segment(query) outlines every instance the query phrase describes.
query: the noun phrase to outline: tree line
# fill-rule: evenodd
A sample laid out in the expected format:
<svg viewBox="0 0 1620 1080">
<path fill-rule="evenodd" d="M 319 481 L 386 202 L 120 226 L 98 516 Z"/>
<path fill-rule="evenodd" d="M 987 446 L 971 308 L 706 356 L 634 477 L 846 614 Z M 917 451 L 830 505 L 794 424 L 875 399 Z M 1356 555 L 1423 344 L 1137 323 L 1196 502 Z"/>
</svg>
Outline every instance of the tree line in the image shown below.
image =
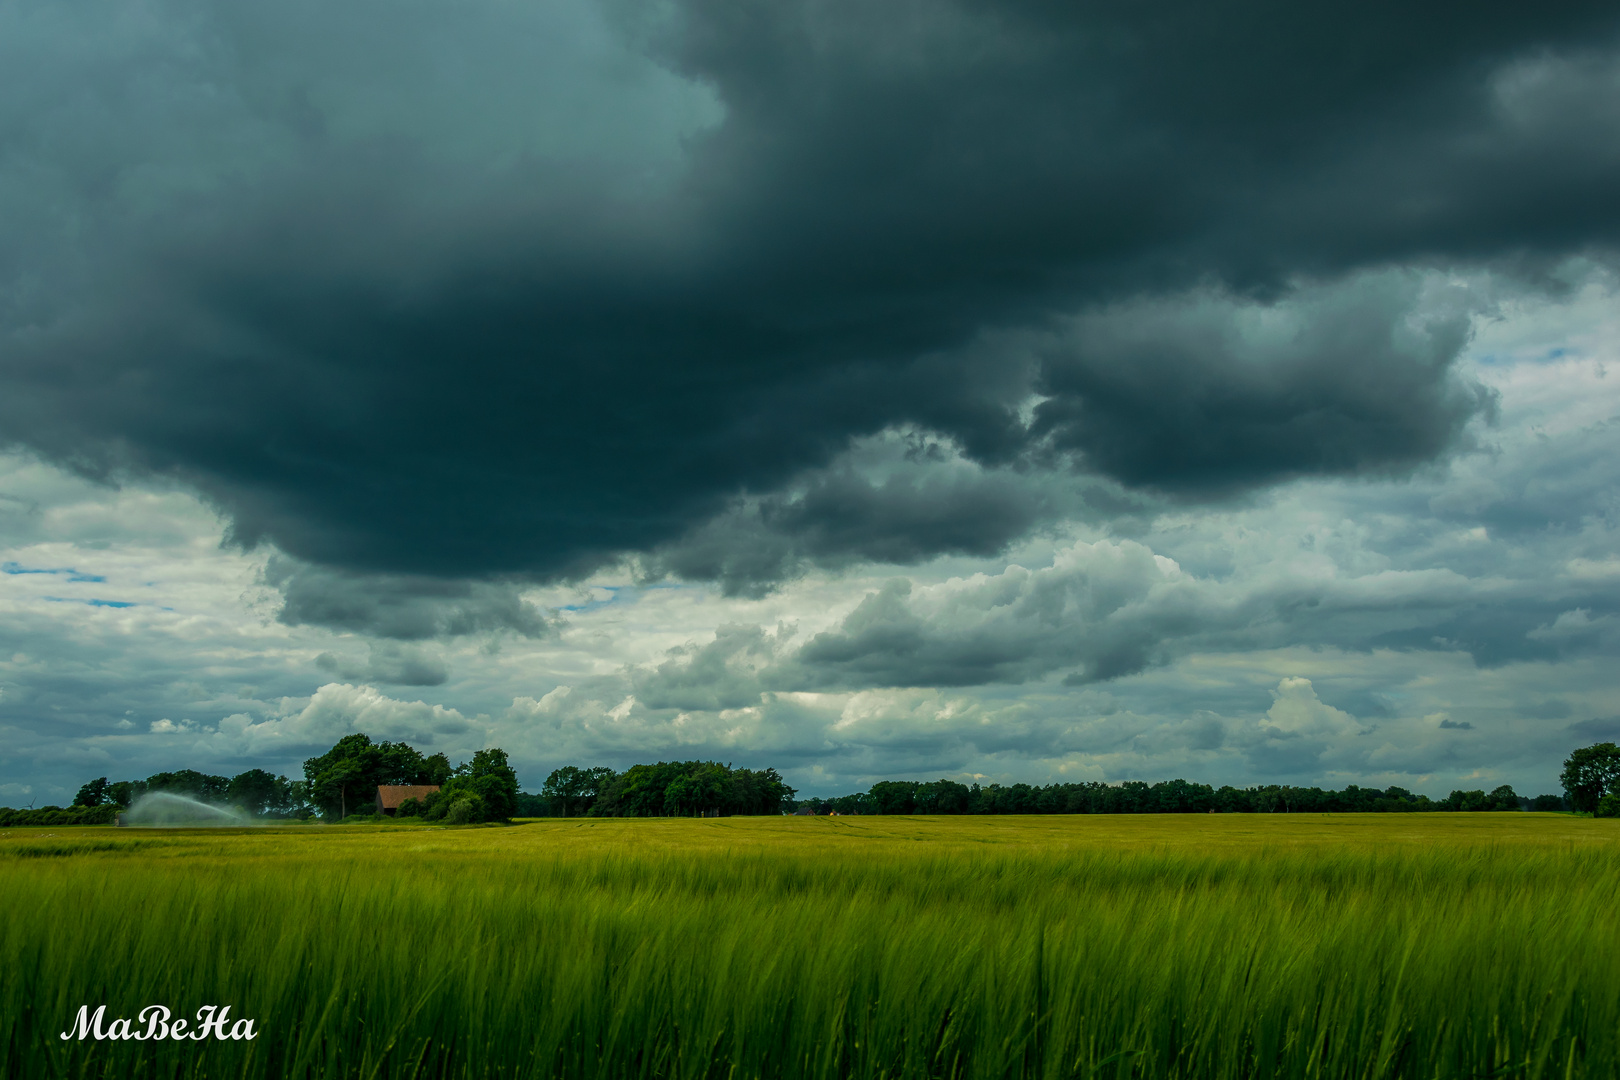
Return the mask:
<svg viewBox="0 0 1620 1080">
<path fill-rule="evenodd" d="M 553 771 L 547 778 L 540 794 L 520 796 L 521 816 L 666 817 L 756 815 L 776 815 L 792 812 L 795 792 L 772 767 L 760 770 L 741 769 L 711 761 L 659 762 L 655 764 L 637 764 L 620 773 L 606 767 L 584 768 L 569 765 Z"/>
<path fill-rule="evenodd" d="M 70 810 L 51 807 L 33 811 L 0 811 L 6 813 L 94 815 L 99 824 L 147 793 L 164 792 L 185 796 L 213 805 L 234 807 L 254 817 L 340 820 L 373 817 L 376 790 L 379 785 L 436 785 L 441 789 L 422 800 L 407 800 L 399 814 L 460 823 L 509 820 L 517 811 L 518 781 L 505 752 L 497 747 L 477 751 L 469 761 L 453 767 L 444 753 L 425 755 L 405 742 L 375 742 L 363 732 L 342 737 L 330 750 L 303 763 L 303 780 L 294 780 L 256 768 L 228 778 L 187 769 L 157 773 L 145 779 L 111 782 L 104 776 L 82 785 Z M 66 824 L 71 822 L 51 820 L 39 824 Z"/>
<path fill-rule="evenodd" d="M 801 800 L 796 808 L 815 814 L 1032 814 L 1243 813 L 1301 812 L 1312 813 L 1529 811 L 1574 811 L 1602 817 L 1620 817 L 1620 746 L 1609 741 L 1573 751 L 1559 776 L 1565 795 L 1518 796 L 1509 784 L 1490 790 L 1454 790 L 1444 799 L 1434 799 L 1394 786 L 1379 790 L 1350 785 L 1341 790 L 1275 785 L 1241 788 L 1203 784 L 1179 779 L 1150 784 L 1133 780 L 1115 785 L 1097 782 L 1045 785 L 968 785 L 945 779 L 930 782 L 886 781 L 873 784 L 867 791 L 839 797 Z"/>
<path fill-rule="evenodd" d="M 1396 787 L 1378 789 L 1349 786 L 1342 790 L 1274 785 L 1245 788 L 1210 785 L 1178 779 L 1151 784 L 1134 780 L 1118 784 L 1091 782 L 1046 785 L 1012 784 L 969 785 L 943 779 L 931 782 L 883 781 L 852 795 L 799 801 L 798 808 L 814 814 L 929 814 L 958 815 L 1031 814 L 1099 814 L 1482 811 L 1562 810 L 1564 801 L 1554 795 L 1524 801 L 1506 784 L 1491 791 L 1455 791 L 1440 801 Z"/>
<path fill-rule="evenodd" d="M 775 769 L 738 769 L 711 761 L 677 761 L 635 765 L 621 773 L 608 767 L 554 769 L 538 794 L 522 793 L 504 750 L 479 750 L 470 761 L 453 767 L 444 754 L 424 755 L 404 742 L 374 742 L 364 733 L 345 736 L 325 754 L 304 761 L 302 781 L 253 769 L 229 778 L 187 770 L 159 773 L 140 781 L 109 782 L 104 776 L 82 786 L 71 808 L 0 809 L 0 826 L 104 824 L 146 791 L 166 791 L 240 809 L 259 817 L 369 817 L 376 787 L 385 784 L 438 785 L 441 789 L 422 800 L 407 800 L 397 813 L 456 823 L 506 820 L 512 817 L 623 817 L 769 815 L 795 812 L 855 814 L 1051 814 L 1357 812 L 1573 811 L 1620 818 L 1620 746 L 1608 741 L 1573 751 L 1559 776 L 1565 795 L 1518 796 L 1508 784 L 1489 790 L 1457 790 L 1438 800 L 1397 787 L 1378 789 L 1350 785 L 1341 790 L 1275 785 L 1219 788 L 1180 779 L 1161 782 L 982 785 L 941 779 L 933 782 L 884 781 L 851 795 L 800 800 Z"/>
</svg>

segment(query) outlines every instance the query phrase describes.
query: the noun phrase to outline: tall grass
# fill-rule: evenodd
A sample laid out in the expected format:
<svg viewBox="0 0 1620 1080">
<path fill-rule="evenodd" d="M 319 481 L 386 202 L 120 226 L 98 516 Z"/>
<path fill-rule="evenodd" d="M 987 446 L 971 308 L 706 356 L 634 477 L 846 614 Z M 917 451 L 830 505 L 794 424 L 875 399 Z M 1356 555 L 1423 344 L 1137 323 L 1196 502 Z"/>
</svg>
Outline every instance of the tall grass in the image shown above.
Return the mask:
<svg viewBox="0 0 1620 1080">
<path fill-rule="evenodd" d="M 7 1077 L 452 1077 L 683 1078 L 804 1077 L 1610 1077 L 1620 1061 L 1620 828 L 1560 817 L 1490 815 L 1491 823 L 1337 818 L 1283 824 L 1266 819 L 1011 821 L 544 822 L 505 830 L 305 829 L 229 835 L 86 830 L 0 836 L 0 1071 Z M 154 1003 L 185 1013 L 215 1003 L 259 1024 L 254 1042 L 85 1042 L 58 1039 L 82 1004 L 127 1017 Z"/>
</svg>

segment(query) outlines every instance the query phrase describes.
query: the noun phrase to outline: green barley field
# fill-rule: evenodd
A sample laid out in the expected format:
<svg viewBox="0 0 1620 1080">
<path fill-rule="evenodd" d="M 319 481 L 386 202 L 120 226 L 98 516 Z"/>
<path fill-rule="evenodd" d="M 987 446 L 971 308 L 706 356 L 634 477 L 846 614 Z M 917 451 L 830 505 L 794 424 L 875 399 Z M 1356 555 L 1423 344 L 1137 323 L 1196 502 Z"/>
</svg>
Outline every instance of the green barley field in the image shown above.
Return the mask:
<svg viewBox="0 0 1620 1080">
<path fill-rule="evenodd" d="M 312 826 L 242 830 L 15 829 L 0 833 L 0 1075 L 7 1077 L 705 1078 L 1612 1077 L 1620 1070 L 1620 822 L 1554 815 L 1484 814 L 540 821 L 499 828 Z M 187 1014 L 217 1004 L 257 1024 L 253 1041 L 63 1041 L 81 1004 L 131 1019 L 148 1004 Z"/>
</svg>

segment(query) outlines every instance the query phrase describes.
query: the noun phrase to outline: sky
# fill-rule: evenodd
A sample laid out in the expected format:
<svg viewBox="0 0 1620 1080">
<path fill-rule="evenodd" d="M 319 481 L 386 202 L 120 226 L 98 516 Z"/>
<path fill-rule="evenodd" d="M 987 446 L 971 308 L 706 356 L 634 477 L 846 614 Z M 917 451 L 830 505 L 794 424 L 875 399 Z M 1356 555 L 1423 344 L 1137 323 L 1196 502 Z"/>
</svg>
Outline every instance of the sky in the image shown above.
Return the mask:
<svg viewBox="0 0 1620 1080">
<path fill-rule="evenodd" d="M 1554 792 L 1567 753 L 1620 732 L 1620 17 L 1611 4 L 733 0 L 286 0 L 90 0 L 0 3 L 0 804 L 66 803 L 85 780 L 184 769 L 288 773 L 353 730 L 461 758 L 502 746 L 530 791 L 555 767 L 696 758 L 778 769 L 804 796 L 848 793 L 885 778 L 1017 783 L 1159 780 Z"/>
</svg>

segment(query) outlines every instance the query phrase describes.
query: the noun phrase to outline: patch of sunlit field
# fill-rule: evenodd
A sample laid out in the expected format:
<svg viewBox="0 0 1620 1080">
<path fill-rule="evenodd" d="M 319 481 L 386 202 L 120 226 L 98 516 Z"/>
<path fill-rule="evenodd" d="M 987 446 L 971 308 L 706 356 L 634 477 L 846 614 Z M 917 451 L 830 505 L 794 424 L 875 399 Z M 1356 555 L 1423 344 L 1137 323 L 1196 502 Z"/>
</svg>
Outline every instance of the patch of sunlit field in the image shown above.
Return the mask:
<svg viewBox="0 0 1620 1080">
<path fill-rule="evenodd" d="M 380 1077 L 703 1078 L 1612 1077 L 1620 1066 L 1620 822 L 1534 814 L 1431 814 L 968 818 L 883 817 L 684 820 L 539 820 L 510 827 L 310 826 L 240 830 L 15 829 L 0 833 L 0 1072 L 8 1077 Z M 187 1017 L 209 1004 L 254 1021 L 253 1040 L 63 1040 L 81 1006 L 105 1006 L 108 1022 L 158 1004 Z"/>
</svg>

